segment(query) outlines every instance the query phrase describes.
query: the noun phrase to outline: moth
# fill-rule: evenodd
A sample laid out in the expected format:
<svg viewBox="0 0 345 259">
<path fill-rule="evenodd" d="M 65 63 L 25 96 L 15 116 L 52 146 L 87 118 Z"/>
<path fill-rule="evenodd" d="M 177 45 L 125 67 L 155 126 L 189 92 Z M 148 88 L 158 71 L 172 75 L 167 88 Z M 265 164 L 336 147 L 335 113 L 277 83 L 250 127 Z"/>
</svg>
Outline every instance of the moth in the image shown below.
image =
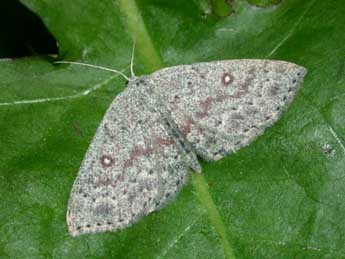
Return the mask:
<svg viewBox="0 0 345 259">
<path fill-rule="evenodd" d="M 284 110 L 288 107 L 302 83 L 307 71 L 304 67 L 284 61 L 249 59 L 238 59 L 181 65 L 165 68 L 148 75 L 136 77 L 131 66 L 132 76 L 128 78 L 122 74 L 128 81 L 127 87 L 122 93 L 118 94 L 106 112 L 86 153 L 71 192 L 67 212 L 67 223 L 69 231 L 72 236 L 88 233 L 111 231 L 126 228 L 144 216 L 163 207 L 168 201 L 174 198 L 186 181 L 190 169 L 198 173 L 202 171 L 198 158 L 208 161 L 216 161 L 249 144 L 268 127 L 278 120 Z"/>
</svg>

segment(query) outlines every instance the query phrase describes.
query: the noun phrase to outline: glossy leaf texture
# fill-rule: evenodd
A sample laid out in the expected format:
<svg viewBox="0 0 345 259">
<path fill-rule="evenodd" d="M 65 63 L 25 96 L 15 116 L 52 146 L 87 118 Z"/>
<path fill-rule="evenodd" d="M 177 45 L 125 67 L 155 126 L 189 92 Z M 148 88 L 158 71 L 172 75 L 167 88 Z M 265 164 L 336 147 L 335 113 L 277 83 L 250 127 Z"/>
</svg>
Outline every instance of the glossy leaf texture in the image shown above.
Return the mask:
<svg viewBox="0 0 345 259">
<path fill-rule="evenodd" d="M 233 2 L 231 15 L 218 16 L 213 13 L 211 1 L 106 0 L 102 1 L 81 0 L 65 1 L 21 0 L 25 5 L 41 17 L 46 26 L 59 42 L 59 60 L 81 61 L 118 69 L 128 74 L 133 39 L 136 34 L 135 72 L 139 75 L 150 73 L 162 67 L 206 61 L 245 58 L 266 58 L 290 61 L 306 67 L 309 71 L 303 87 L 288 110 L 278 122 L 250 145 L 225 159 L 212 163 L 203 163 L 203 176 L 192 175 L 189 181 L 177 198 L 161 211 L 151 214 L 130 228 L 113 233 L 104 233 L 73 238 L 68 234 L 65 219 L 67 203 L 72 185 L 84 154 L 108 106 L 116 95 L 124 89 L 124 80 L 110 73 L 93 69 L 52 63 L 54 59 L 50 57 L 36 57 L 16 59 L 2 59 L 0 65 L 0 258 L 341 258 L 345 257 L 345 58 L 345 5 L 340 1 L 333 0 L 315 1 L 285 0 L 263 9 L 242 0 Z"/>
</svg>

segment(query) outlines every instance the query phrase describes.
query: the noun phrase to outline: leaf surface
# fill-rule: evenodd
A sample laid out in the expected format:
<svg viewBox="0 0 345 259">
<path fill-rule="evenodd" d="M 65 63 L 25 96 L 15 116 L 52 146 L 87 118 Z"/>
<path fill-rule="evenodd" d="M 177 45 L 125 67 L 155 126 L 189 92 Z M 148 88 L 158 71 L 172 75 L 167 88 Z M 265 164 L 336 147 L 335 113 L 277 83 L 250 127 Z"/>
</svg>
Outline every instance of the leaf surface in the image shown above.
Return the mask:
<svg viewBox="0 0 345 259">
<path fill-rule="evenodd" d="M 241 0 L 235 1 L 233 15 L 220 17 L 212 14 L 212 6 L 209 1 L 106 0 L 102 1 L 81 0 L 65 1 L 21 0 L 24 4 L 40 16 L 58 41 L 61 60 L 76 60 L 118 69 L 128 74 L 133 38 L 136 34 L 135 72 L 139 75 L 150 73 L 162 67 L 196 62 L 240 58 L 266 58 L 290 61 L 306 67 L 309 71 L 303 87 L 290 107 L 280 120 L 253 143 L 225 159 L 214 163 L 203 163 L 203 176 L 191 175 L 190 180 L 176 199 L 165 208 L 146 217 L 128 229 L 112 233 L 104 233 L 73 238 L 68 235 L 65 216 L 69 193 L 84 154 L 105 111 L 117 93 L 124 89 L 124 80 L 108 72 L 67 65 L 54 65 L 51 58 L 43 57 L 1 60 L 0 65 L 0 209 L 0 258 L 340 258 L 345 257 L 345 100 L 345 15 L 345 5 L 340 1 L 333 0 L 315 1 L 286 0 L 268 8 L 259 8 Z"/>
</svg>

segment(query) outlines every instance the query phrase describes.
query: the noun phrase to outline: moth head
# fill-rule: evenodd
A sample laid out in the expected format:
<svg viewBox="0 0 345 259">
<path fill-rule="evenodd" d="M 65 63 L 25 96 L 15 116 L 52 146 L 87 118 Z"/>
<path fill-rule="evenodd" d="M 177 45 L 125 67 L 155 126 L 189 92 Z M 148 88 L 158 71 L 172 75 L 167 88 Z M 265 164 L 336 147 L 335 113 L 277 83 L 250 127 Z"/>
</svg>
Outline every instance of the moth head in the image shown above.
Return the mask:
<svg viewBox="0 0 345 259">
<path fill-rule="evenodd" d="M 147 86 L 148 82 L 147 76 L 142 76 L 138 77 L 133 77 L 129 80 L 129 84 L 134 85 L 136 87 L 140 87 Z"/>
</svg>

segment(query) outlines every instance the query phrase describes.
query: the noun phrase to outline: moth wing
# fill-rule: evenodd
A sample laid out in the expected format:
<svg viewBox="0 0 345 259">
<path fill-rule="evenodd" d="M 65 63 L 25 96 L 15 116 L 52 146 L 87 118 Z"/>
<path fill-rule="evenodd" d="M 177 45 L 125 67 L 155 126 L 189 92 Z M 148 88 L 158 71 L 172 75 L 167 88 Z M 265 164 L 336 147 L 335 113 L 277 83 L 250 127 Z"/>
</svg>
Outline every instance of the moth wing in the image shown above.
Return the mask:
<svg viewBox="0 0 345 259">
<path fill-rule="evenodd" d="M 260 60 L 242 60 L 220 61 L 177 66 L 160 70 L 152 74 L 151 79 L 152 84 L 156 86 L 155 91 L 165 103 L 173 118 L 182 133 L 195 149 L 198 155 L 208 161 L 217 160 L 232 152 L 250 143 L 268 127 L 276 121 L 291 102 L 303 80 L 306 73 L 306 69 L 295 64 L 282 61 Z"/>
<path fill-rule="evenodd" d="M 72 189 L 68 206 L 67 217 L 67 224 L 71 235 L 75 236 L 81 234 L 116 230 L 130 225 L 143 216 L 162 207 L 168 199 L 173 197 L 185 180 L 189 169 L 179 151 L 179 147 L 167 132 L 160 114 L 150 109 L 143 99 L 142 92 L 130 87 L 116 97 L 106 113 L 85 156 Z"/>
</svg>

